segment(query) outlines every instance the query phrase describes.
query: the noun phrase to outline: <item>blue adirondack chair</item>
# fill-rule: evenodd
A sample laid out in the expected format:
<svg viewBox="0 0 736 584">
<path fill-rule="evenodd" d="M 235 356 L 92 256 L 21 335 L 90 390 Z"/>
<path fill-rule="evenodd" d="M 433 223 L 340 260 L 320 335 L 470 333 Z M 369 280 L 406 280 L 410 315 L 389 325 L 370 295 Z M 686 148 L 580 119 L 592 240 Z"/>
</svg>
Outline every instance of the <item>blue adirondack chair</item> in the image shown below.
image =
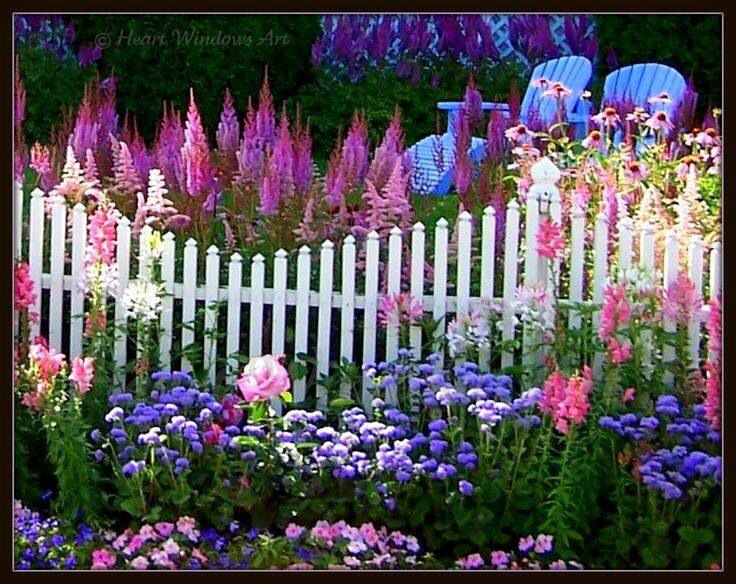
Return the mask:
<svg viewBox="0 0 736 584">
<path fill-rule="evenodd" d="M 542 98 L 543 88 L 538 87 L 534 82 L 541 78 L 553 82 L 560 82 L 573 92 L 565 101 L 568 114 L 577 111 L 583 101 L 579 98 L 589 82 L 592 72 L 592 66 L 588 58 L 577 56 L 570 56 L 551 60 L 540 64 L 533 70 L 530 82 L 521 105 L 520 122 L 527 123 L 533 115 L 537 117 L 547 126 L 555 122 L 557 102 L 551 98 Z M 437 168 L 434 151 L 437 135 L 427 137 L 414 144 L 409 150 L 414 163 L 413 189 L 417 192 L 434 195 L 443 195 L 449 192 L 452 182 L 452 171 L 454 164 L 454 138 L 457 118 L 462 110 L 463 102 L 438 102 L 438 110 L 447 112 L 447 131 L 439 137 L 443 147 L 443 161 L 442 168 Z M 473 136 L 469 154 L 472 160 L 478 161 L 482 158 L 485 140 Z M 482 102 L 483 111 L 500 111 L 506 118 L 510 117 L 509 105 L 505 103 Z M 578 116 L 582 124 L 583 116 Z"/>
<path fill-rule="evenodd" d="M 676 70 L 665 65 L 654 63 L 632 65 L 621 68 L 609 74 L 605 79 L 601 109 L 616 102 L 629 101 L 635 106 L 644 107 L 651 112 L 664 110 L 670 118 L 676 111 L 683 99 L 686 89 L 686 82 L 683 76 Z M 659 102 L 650 104 L 648 100 L 653 97 L 659 96 L 664 93 L 668 95 L 670 102 Z M 575 121 L 580 122 L 588 113 L 583 111 L 572 116 Z M 618 144 L 623 138 L 620 128 L 614 137 L 614 143 Z"/>
</svg>

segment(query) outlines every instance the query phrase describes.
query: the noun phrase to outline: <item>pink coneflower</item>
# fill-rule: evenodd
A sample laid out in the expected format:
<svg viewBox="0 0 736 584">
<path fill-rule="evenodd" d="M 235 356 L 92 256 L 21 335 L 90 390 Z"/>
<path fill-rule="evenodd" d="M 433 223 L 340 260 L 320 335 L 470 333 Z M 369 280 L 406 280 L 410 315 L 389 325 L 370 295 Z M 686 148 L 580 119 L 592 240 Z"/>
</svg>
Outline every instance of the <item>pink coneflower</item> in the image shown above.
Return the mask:
<svg viewBox="0 0 736 584">
<path fill-rule="evenodd" d="M 649 104 L 656 104 L 660 103 L 664 104 L 668 104 L 672 102 L 671 98 L 667 92 L 661 92 L 660 94 L 651 97 L 647 100 Z"/>
<path fill-rule="evenodd" d="M 615 108 L 613 107 L 606 107 L 603 111 L 596 115 L 591 117 L 591 120 L 606 127 L 611 128 L 617 127 L 620 123 L 620 118 Z"/>
<path fill-rule="evenodd" d="M 519 125 L 510 128 L 505 131 L 504 134 L 506 138 L 515 142 L 520 143 L 528 143 L 532 141 L 533 135 L 524 124 L 517 124 Z"/>
<path fill-rule="evenodd" d="M 86 357 L 85 358 L 75 357 L 71 364 L 71 373 L 69 376 L 69 380 L 74 382 L 78 390 L 81 394 L 87 393 L 91 388 L 92 381 L 94 377 L 94 365 L 95 361 L 94 358 Z"/>
<path fill-rule="evenodd" d="M 649 118 L 649 114 L 641 107 L 635 107 L 634 110 L 626 115 L 626 121 L 634 122 L 640 124 L 645 122 Z"/>
<path fill-rule="evenodd" d="M 693 155 L 688 155 L 680 159 L 677 169 L 678 177 L 682 180 L 684 180 L 693 167 L 697 169 L 697 166 L 700 161 L 698 157 Z"/>
<path fill-rule="evenodd" d="M 415 324 L 419 322 L 423 315 L 423 307 L 421 301 L 417 299 L 408 293 L 396 293 L 398 294 L 388 295 L 383 297 L 379 300 L 378 315 L 378 319 L 381 325 L 386 326 L 390 324 L 398 325 Z"/>
<path fill-rule="evenodd" d="M 661 131 L 665 132 L 673 129 L 673 125 L 670 121 L 666 112 L 664 111 L 658 111 L 653 114 L 647 121 L 646 119 L 645 125 L 650 128 L 654 131 Z"/>
<path fill-rule="evenodd" d="M 552 97 L 558 100 L 572 95 L 572 91 L 561 83 L 555 82 L 550 88 L 545 90 L 542 94 L 543 97 Z"/>
<path fill-rule="evenodd" d="M 593 130 L 582 142 L 582 146 L 587 149 L 599 149 L 602 145 L 602 136 L 601 132 L 597 130 Z"/>
<path fill-rule="evenodd" d="M 624 170 L 624 173 L 628 180 L 633 181 L 638 181 L 646 179 L 649 175 L 648 167 L 642 161 L 632 160 L 627 163 Z"/>
<path fill-rule="evenodd" d="M 564 240 L 561 228 L 556 222 L 549 220 L 545 220 L 540 223 L 536 238 L 537 247 L 537 251 L 540 257 L 552 260 L 558 259 L 562 259 L 564 252 Z"/>
<path fill-rule="evenodd" d="M 718 132 L 715 128 L 707 128 L 703 131 L 698 133 L 694 138 L 697 143 L 702 146 L 709 146 L 718 145 L 720 142 Z"/>
</svg>

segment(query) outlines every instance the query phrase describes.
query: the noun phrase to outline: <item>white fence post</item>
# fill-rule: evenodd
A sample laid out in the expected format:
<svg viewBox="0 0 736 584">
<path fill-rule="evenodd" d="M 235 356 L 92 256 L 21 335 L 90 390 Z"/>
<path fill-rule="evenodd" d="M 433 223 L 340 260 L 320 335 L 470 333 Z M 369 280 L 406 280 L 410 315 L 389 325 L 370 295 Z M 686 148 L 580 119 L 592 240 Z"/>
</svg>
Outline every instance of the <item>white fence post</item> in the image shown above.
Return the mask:
<svg viewBox="0 0 736 584">
<path fill-rule="evenodd" d="M 306 353 L 308 349 L 307 345 L 308 339 L 310 282 L 311 277 L 310 270 L 311 260 L 309 246 L 300 247 L 297 262 L 296 318 L 295 341 L 295 362 L 305 366 L 304 361 L 296 357 L 299 353 Z M 305 400 L 306 380 L 304 376 L 294 382 L 294 401 L 298 403 Z"/>
<path fill-rule="evenodd" d="M 603 300 L 605 285 L 608 274 L 608 257 L 607 253 L 608 239 L 608 226 L 605 214 L 601 212 L 597 216 L 595 225 L 594 240 L 594 266 L 592 294 L 592 301 L 597 304 L 602 304 Z M 594 372 L 596 376 L 601 374 L 603 362 L 603 353 L 596 353 L 593 360 Z M 599 312 L 594 312 L 592 319 L 593 334 L 597 334 L 600 322 L 600 316 Z"/>
<path fill-rule="evenodd" d="M 395 227 L 390 231 L 389 242 L 387 291 L 387 296 L 394 296 L 400 293 L 401 289 L 402 237 L 402 232 L 400 228 Z M 399 341 L 399 330 L 400 326 L 398 320 L 389 319 L 386 329 L 386 359 L 391 362 L 398 357 Z"/>
<path fill-rule="evenodd" d="M 220 259 L 218 247 L 212 245 L 207 249 L 206 264 L 205 303 L 204 338 L 204 368 L 207 372 L 210 383 L 214 385 L 216 381 L 217 345 L 219 302 L 219 273 Z"/>
<path fill-rule="evenodd" d="M 447 280 L 447 273 L 448 223 L 446 219 L 442 218 L 437 221 L 435 229 L 434 264 L 433 299 L 433 319 L 437 325 L 433 347 L 435 351 L 439 350 L 440 344 L 445 335 L 447 323 L 446 314 Z M 442 364 L 444 360 L 441 352 L 439 364 Z"/>
<path fill-rule="evenodd" d="M 240 367 L 240 362 L 233 356 L 240 353 L 241 298 L 242 278 L 242 257 L 238 252 L 231 254 L 228 270 L 228 298 L 227 321 L 227 333 L 226 354 L 228 361 L 226 381 L 230 386 L 236 380 Z"/>
<path fill-rule="evenodd" d="M 665 249 L 664 260 L 663 283 L 665 290 L 677 279 L 679 271 L 679 255 L 677 233 L 673 230 L 669 230 L 665 236 Z M 668 344 L 663 347 L 662 354 L 663 363 L 670 364 L 675 360 L 675 351 L 674 347 Z M 664 331 L 673 333 L 676 329 L 676 324 L 672 319 L 664 318 Z M 665 384 L 670 384 L 674 381 L 674 376 L 671 372 L 667 372 L 664 378 Z"/>
<path fill-rule="evenodd" d="M 54 347 L 61 348 L 63 322 L 62 318 L 64 273 L 65 264 L 66 232 L 67 223 L 66 218 L 67 207 L 65 199 L 56 195 L 52 202 L 51 238 L 50 247 L 50 273 L 51 279 L 49 313 L 49 344 Z"/>
<path fill-rule="evenodd" d="M 81 288 L 85 274 L 84 256 L 86 244 L 87 230 L 87 214 L 83 204 L 77 202 L 72 211 L 72 251 L 70 320 L 70 345 L 69 354 L 70 360 L 82 355 L 83 326 L 84 322 L 84 293 Z"/>
<path fill-rule="evenodd" d="M 365 296 L 364 319 L 363 352 L 363 363 L 375 361 L 376 356 L 377 312 L 379 244 L 379 235 L 375 230 L 367 234 L 366 248 L 365 271 Z M 374 386 L 363 372 L 362 387 L 362 399 L 365 409 L 370 409 L 371 399 L 370 387 Z"/>
<path fill-rule="evenodd" d="M 699 295 L 702 295 L 703 283 L 703 247 L 702 240 L 696 236 L 690 242 L 688 251 L 689 277 L 693 283 Z M 690 349 L 691 366 L 694 370 L 699 366 L 700 341 L 701 337 L 700 333 L 702 318 L 699 314 L 693 314 L 688 325 L 688 333 Z"/>
<path fill-rule="evenodd" d="M 342 297 L 341 310 L 340 339 L 340 359 L 353 360 L 354 333 L 355 323 L 355 273 L 356 251 L 355 238 L 349 234 L 343 241 L 342 250 L 342 274 L 341 293 Z M 350 388 L 348 382 L 341 384 L 340 393 L 341 397 L 350 397 Z"/>
<path fill-rule="evenodd" d="M 423 298 L 424 290 L 425 246 L 425 227 L 420 221 L 413 225 L 411 251 L 411 273 L 410 290 L 411 296 L 424 306 Z M 422 330 L 420 326 L 416 325 L 412 325 L 410 329 L 410 343 L 414 357 L 417 359 L 421 359 L 422 343 Z"/>
<path fill-rule="evenodd" d="M 36 300 L 32 309 L 38 316 L 38 320 L 30 325 L 30 335 L 32 339 L 40 334 L 41 311 L 43 287 L 42 285 L 45 219 L 45 197 L 43 191 L 37 188 L 31 194 L 29 240 L 29 268 L 30 276 L 34 283 L 36 292 Z"/>
<path fill-rule="evenodd" d="M 23 229 L 23 209 L 24 201 L 23 186 L 21 182 L 15 180 L 14 185 L 14 205 L 15 209 L 14 222 L 14 231 L 15 235 L 14 239 L 15 245 L 14 255 L 15 259 L 21 259 L 22 255 Z"/>
<path fill-rule="evenodd" d="M 506 218 L 506 228 L 504 250 L 504 269 L 503 298 L 504 306 L 502 339 L 504 342 L 513 341 L 515 336 L 515 317 L 514 302 L 517 284 L 518 268 L 519 224 L 519 204 L 513 200 L 508 204 Z M 513 351 L 507 349 L 502 352 L 501 364 L 503 368 L 513 366 Z"/>
<path fill-rule="evenodd" d="M 332 295 L 334 275 L 333 271 L 334 257 L 334 245 L 329 239 L 322 243 L 320 254 L 320 273 L 317 346 L 317 372 L 318 378 L 329 375 L 330 357 L 330 344 L 332 317 Z M 328 394 L 326 387 L 317 384 L 317 407 L 322 410 L 327 407 Z"/>
<path fill-rule="evenodd" d="M 125 368 L 127 364 L 127 312 L 123 303 L 122 298 L 129 283 L 130 267 L 130 249 L 131 233 L 130 220 L 126 217 L 122 217 L 119 221 L 117 227 L 116 260 L 118 275 L 118 286 L 115 305 L 115 322 L 117 330 L 115 336 L 115 354 L 119 377 L 118 382 L 120 387 L 124 386 L 125 380 Z"/>
<path fill-rule="evenodd" d="M 585 212 L 578 207 L 574 207 L 571 214 L 570 276 L 569 287 L 569 291 L 570 301 L 574 303 L 581 303 L 583 299 L 583 286 L 585 247 L 584 235 L 585 231 Z M 579 311 L 572 307 L 569 312 L 568 321 L 571 329 L 579 329 L 581 325 L 581 316 Z"/>
<path fill-rule="evenodd" d="M 197 267 L 198 245 L 195 239 L 191 238 L 186 241 L 184 251 L 183 282 L 182 319 L 181 347 L 183 351 L 195 341 L 196 292 L 197 284 Z M 182 370 L 191 372 L 192 364 L 186 356 L 182 356 Z"/>
<path fill-rule="evenodd" d="M 263 332 L 264 294 L 265 270 L 265 258 L 261 253 L 254 255 L 251 261 L 251 268 L 250 287 L 251 295 L 250 310 L 249 333 L 249 358 L 261 356 L 263 352 L 262 340 Z"/>
<path fill-rule="evenodd" d="M 484 209 L 481 240 L 481 268 L 480 295 L 482 300 L 490 303 L 494 298 L 495 268 L 495 250 L 496 222 L 495 209 L 489 206 Z M 481 370 L 485 372 L 490 371 L 491 346 L 480 349 L 479 354 L 479 366 Z"/>
<path fill-rule="evenodd" d="M 160 350 L 161 369 L 169 372 L 171 368 L 171 353 L 173 338 L 174 283 L 175 269 L 175 255 L 176 249 L 175 234 L 168 232 L 163 235 L 161 258 L 161 274 L 164 290 L 164 296 L 162 300 Z"/>
<path fill-rule="evenodd" d="M 457 283 L 456 289 L 457 301 L 457 316 L 461 317 L 469 314 L 471 269 L 471 257 L 472 217 L 469 212 L 465 211 L 459 215 L 457 228 L 458 232 Z"/>
</svg>

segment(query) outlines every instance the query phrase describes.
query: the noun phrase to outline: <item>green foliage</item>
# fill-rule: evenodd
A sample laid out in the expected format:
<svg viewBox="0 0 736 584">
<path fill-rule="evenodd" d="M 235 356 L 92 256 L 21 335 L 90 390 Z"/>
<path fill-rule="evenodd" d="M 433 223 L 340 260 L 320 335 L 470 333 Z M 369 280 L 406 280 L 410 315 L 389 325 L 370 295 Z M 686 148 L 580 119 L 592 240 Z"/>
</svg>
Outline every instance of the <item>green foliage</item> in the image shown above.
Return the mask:
<svg viewBox="0 0 736 584">
<path fill-rule="evenodd" d="M 721 105 L 722 47 L 721 40 L 722 28 L 720 15 L 675 15 L 653 14 L 617 15 L 599 15 L 595 17 L 602 57 L 611 49 L 615 49 L 620 67 L 645 62 L 657 62 L 674 67 L 686 77 L 693 75 L 699 98 L 698 108 L 702 115 L 709 102 L 714 106 Z M 604 57 L 599 62 L 601 84 L 604 77 L 608 72 Z"/>
<path fill-rule="evenodd" d="M 139 16 L 121 15 L 96 15 L 75 17 L 78 43 L 85 44 L 103 38 L 110 42 L 97 66 L 103 76 L 115 73 L 118 78 L 118 108 L 120 112 L 130 111 L 138 120 L 140 129 L 146 139 L 151 140 L 160 121 L 163 101 L 171 101 L 181 112 L 186 110 L 189 97 L 189 87 L 193 88 L 204 125 L 213 135 L 218 123 L 225 88 L 229 87 L 234 95 L 239 113 L 244 113 L 249 95 L 256 99 L 267 67 L 277 110 L 282 100 L 294 98 L 298 88 L 310 82 L 312 75 L 309 61 L 311 46 L 319 31 L 319 17 L 315 15 L 285 16 L 252 15 L 242 16 L 201 16 L 168 14 Z"/>
<path fill-rule="evenodd" d="M 28 46 L 21 46 L 18 51 L 19 65 L 26 91 L 26 118 L 24 122 L 25 139 L 28 144 L 33 144 L 36 140 L 47 144 L 53 127 L 61 121 L 63 111 L 76 108 L 82 100 L 85 84 L 95 76 L 95 67 L 81 68 L 73 56 L 61 60 L 51 53 L 42 49 Z"/>
</svg>

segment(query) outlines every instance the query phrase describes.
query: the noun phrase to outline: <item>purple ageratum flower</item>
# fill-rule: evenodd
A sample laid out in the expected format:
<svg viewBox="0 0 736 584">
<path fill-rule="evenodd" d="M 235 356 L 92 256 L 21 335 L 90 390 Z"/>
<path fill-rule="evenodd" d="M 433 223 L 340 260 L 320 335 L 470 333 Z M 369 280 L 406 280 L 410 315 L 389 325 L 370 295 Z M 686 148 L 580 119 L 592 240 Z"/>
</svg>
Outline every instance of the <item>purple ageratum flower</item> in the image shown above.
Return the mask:
<svg viewBox="0 0 736 584">
<path fill-rule="evenodd" d="M 674 416 L 680 414 L 680 406 L 677 397 L 673 395 L 661 395 L 657 400 L 655 410 L 658 414 Z"/>
<path fill-rule="evenodd" d="M 471 496 L 474 491 L 474 487 L 471 483 L 466 480 L 460 480 L 458 484 L 458 489 L 460 493 L 464 496 Z"/>
<path fill-rule="evenodd" d="M 123 465 L 122 470 L 124 476 L 129 478 L 133 476 L 142 470 L 146 465 L 146 461 L 130 461 Z"/>
</svg>

